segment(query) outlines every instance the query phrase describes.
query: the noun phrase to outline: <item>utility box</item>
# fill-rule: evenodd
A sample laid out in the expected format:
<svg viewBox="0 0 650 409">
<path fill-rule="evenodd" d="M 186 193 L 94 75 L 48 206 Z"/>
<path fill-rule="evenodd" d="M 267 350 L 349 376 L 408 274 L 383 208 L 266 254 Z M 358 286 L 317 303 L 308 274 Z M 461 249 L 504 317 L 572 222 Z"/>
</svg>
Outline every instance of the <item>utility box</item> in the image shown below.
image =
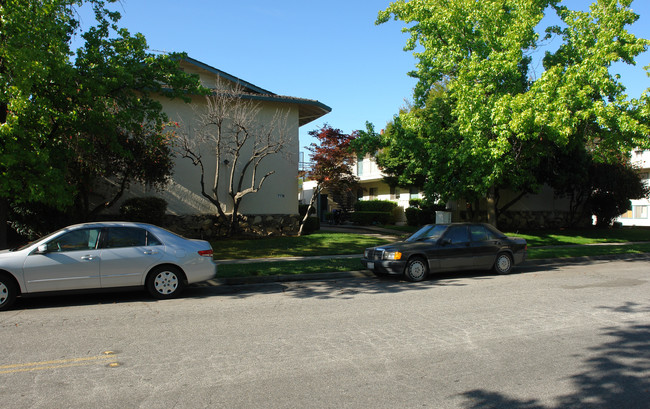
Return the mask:
<svg viewBox="0 0 650 409">
<path fill-rule="evenodd" d="M 447 224 L 451 223 L 452 219 L 452 212 L 446 211 L 436 211 L 435 214 L 436 218 L 435 219 L 435 223 L 438 224 Z"/>
</svg>

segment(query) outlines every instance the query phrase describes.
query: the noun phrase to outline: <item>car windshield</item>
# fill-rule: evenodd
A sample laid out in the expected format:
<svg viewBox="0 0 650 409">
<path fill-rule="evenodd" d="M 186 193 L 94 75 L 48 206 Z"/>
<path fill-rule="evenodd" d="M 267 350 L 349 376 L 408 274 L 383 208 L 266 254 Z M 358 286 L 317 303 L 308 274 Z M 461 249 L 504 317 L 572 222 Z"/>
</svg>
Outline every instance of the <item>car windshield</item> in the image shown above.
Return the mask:
<svg viewBox="0 0 650 409">
<path fill-rule="evenodd" d="M 406 239 L 407 242 L 411 242 L 425 240 L 437 240 L 444 232 L 448 226 L 446 225 L 426 225 L 416 232 L 413 235 Z"/>
<path fill-rule="evenodd" d="M 13 248 L 9 251 L 20 251 L 29 247 L 35 243 L 42 240 L 46 239 L 57 234 L 63 230 L 65 229 L 61 229 L 41 237 L 26 244 L 16 248 Z"/>
</svg>

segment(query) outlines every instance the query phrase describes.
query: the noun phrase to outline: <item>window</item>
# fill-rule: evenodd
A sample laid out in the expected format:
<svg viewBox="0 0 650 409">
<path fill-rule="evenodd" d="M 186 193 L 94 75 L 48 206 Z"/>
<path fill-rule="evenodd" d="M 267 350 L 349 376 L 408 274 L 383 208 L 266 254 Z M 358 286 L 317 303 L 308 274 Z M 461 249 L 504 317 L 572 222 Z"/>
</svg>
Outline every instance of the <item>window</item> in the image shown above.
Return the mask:
<svg viewBox="0 0 650 409">
<path fill-rule="evenodd" d="M 108 248 L 146 246 L 161 245 L 160 241 L 145 229 L 129 227 L 112 227 L 107 230 L 107 235 L 105 247 Z"/>
<path fill-rule="evenodd" d="M 374 187 L 376 188 L 369 188 L 369 198 L 370 200 L 374 200 L 377 199 L 378 193 L 378 188 Z"/>
<path fill-rule="evenodd" d="M 64 234 L 47 243 L 48 251 L 56 251 L 60 252 L 75 251 L 91 250 L 96 248 L 99 235 L 100 229 L 79 229 Z"/>
<path fill-rule="evenodd" d="M 363 157 L 359 156 L 357 159 L 357 176 L 362 176 L 364 172 L 363 159 Z"/>
<path fill-rule="evenodd" d="M 624 219 L 647 219 L 648 217 L 648 206 L 646 205 L 639 205 L 635 206 L 632 206 L 632 209 L 621 215 L 620 217 Z"/>
<path fill-rule="evenodd" d="M 410 237 L 405 240 L 409 242 L 413 242 L 423 240 L 435 240 L 439 239 L 441 235 L 445 232 L 446 226 L 442 225 L 426 225 L 416 232 Z"/>
<path fill-rule="evenodd" d="M 648 206 L 644 205 L 641 205 L 637 206 L 633 206 L 634 218 L 641 219 L 647 219 L 648 217 Z"/>
<path fill-rule="evenodd" d="M 632 210 L 630 210 L 628 211 L 620 216 L 620 217 L 625 219 L 629 219 L 633 218 L 633 214 Z"/>
<path fill-rule="evenodd" d="M 451 240 L 452 245 L 453 244 L 465 243 L 469 242 L 468 230 L 466 226 L 451 226 L 445 234 L 444 238 Z"/>
<path fill-rule="evenodd" d="M 493 240 L 497 239 L 496 235 L 491 231 L 481 225 L 472 225 L 470 228 L 471 237 L 473 242 Z"/>
<path fill-rule="evenodd" d="M 418 199 L 419 197 L 419 189 L 414 187 L 411 187 L 409 190 L 409 198 L 412 199 Z"/>
</svg>

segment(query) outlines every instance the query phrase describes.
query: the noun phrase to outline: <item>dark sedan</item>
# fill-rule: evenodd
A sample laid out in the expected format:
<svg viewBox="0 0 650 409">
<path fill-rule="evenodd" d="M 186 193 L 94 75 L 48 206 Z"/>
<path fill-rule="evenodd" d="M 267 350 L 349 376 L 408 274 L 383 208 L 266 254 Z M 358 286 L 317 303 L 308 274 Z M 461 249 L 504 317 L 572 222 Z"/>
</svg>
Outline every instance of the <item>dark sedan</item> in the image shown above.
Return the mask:
<svg viewBox="0 0 650 409">
<path fill-rule="evenodd" d="M 514 266 L 526 260 L 527 246 L 525 239 L 508 237 L 490 225 L 478 223 L 453 223 L 426 225 L 404 241 L 366 249 L 362 261 L 365 267 L 377 274 L 403 275 L 408 281 L 421 281 L 431 273 L 470 270 L 487 270 L 491 269 L 500 274 L 509 274 Z"/>
</svg>

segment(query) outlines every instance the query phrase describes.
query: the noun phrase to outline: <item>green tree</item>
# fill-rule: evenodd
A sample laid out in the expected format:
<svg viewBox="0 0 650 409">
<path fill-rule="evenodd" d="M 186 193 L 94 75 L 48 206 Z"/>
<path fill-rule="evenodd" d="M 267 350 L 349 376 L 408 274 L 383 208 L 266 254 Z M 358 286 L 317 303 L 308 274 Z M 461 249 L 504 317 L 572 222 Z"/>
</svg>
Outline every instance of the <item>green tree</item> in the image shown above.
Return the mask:
<svg viewBox="0 0 650 409">
<path fill-rule="evenodd" d="M 648 188 L 639 177 L 638 171 L 627 162 L 622 161 L 618 163 L 593 163 L 590 169 L 590 179 L 592 191 L 587 203 L 592 212 L 596 217 L 598 227 L 609 227 L 614 219 L 632 208 L 630 199 L 640 199 L 646 197 L 650 192 Z"/>
<path fill-rule="evenodd" d="M 393 155 L 411 149 L 419 149 L 412 157 L 411 169 L 422 169 L 427 195 L 440 195 L 441 200 L 487 198 L 489 222 L 496 224 L 499 190 L 505 188 L 522 193 L 536 191 L 542 182 L 539 170 L 548 152 L 571 150 L 578 139 L 583 141 L 597 159 L 607 162 L 627 153 L 635 146 L 648 147 L 648 119 L 646 101 L 628 100 L 623 84 L 608 69 L 615 62 L 634 63 L 635 56 L 646 50 L 649 42 L 627 32 L 625 28 L 639 18 L 630 9 L 631 0 L 597 0 L 587 12 L 570 11 L 556 0 L 412 0 L 395 2 L 379 14 L 377 22 L 382 23 L 393 17 L 408 24 L 403 30 L 411 34 L 405 49 L 413 51 L 419 62 L 411 75 L 419 79 L 414 94 L 415 108 L 399 114 L 383 142 Z M 532 75 L 531 54 L 539 48 L 539 35 L 536 31 L 545 11 L 555 11 L 563 22 L 563 27 L 548 27 L 546 39 L 554 34 L 563 41 L 557 52 L 547 52 L 543 60 L 545 71 L 535 80 Z M 442 83 L 446 84 L 444 94 L 430 92 Z M 511 203 L 501 205 L 501 211 Z"/>
<path fill-rule="evenodd" d="M 141 34 L 131 35 L 127 30 L 116 27 L 120 15 L 106 7 L 115 0 L 0 0 L 0 226 L 4 229 L 8 205 L 28 207 L 45 203 L 83 219 L 113 204 L 131 181 L 154 185 L 163 184 L 171 172 L 169 128 L 164 129 L 168 120 L 154 94 L 183 97 L 185 92 L 201 92 L 197 78 L 183 73 L 177 64 L 184 54 L 156 55 L 148 53 L 145 39 Z M 81 34 L 84 43 L 72 61 L 71 36 L 81 33 L 77 18 L 78 8 L 86 4 L 94 9 L 97 24 Z M 102 181 L 110 181 L 100 189 L 107 194 L 100 197 L 92 197 Z M 6 235 L 0 232 L 0 245 Z M 92 207 L 92 199 L 99 203 Z"/>
<path fill-rule="evenodd" d="M 60 206 L 71 204 L 71 188 L 63 182 L 66 170 L 56 165 L 58 159 L 53 151 L 60 142 L 52 123 L 59 116 L 49 97 L 43 94 L 49 92 L 53 77 L 62 78 L 69 72 L 69 43 L 71 36 L 78 26 L 78 22 L 71 18 L 74 1 L 42 1 L 0 0 L 0 247 L 4 249 L 6 241 L 6 221 L 10 203 L 48 202 Z"/>
<path fill-rule="evenodd" d="M 182 98 L 189 103 L 188 94 L 205 93 L 199 86 L 198 77 L 185 74 L 177 64 L 186 54 L 178 53 L 155 55 L 147 52 L 147 42 L 142 34 L 131 35 L 126 29 L 117 27 L 119 13 L 97 12 L 98 25 L 81 34 L 85 44 L 77 52 L 72 74 L 65 86 L 69 96 L 68 103 L 63 109 L 65 115 L 64 150 L 68 183 L 76 188 L 75 206 L 77 213 L 87 218 L 113 205 L 123 194 L 130 183 L 137 182 L 157 187 L 163 186 L 171 175 L 173 165 L 171 144 L 175 131 L 156 96 L 162 95 L 169 98 Z"/>
</svg>

